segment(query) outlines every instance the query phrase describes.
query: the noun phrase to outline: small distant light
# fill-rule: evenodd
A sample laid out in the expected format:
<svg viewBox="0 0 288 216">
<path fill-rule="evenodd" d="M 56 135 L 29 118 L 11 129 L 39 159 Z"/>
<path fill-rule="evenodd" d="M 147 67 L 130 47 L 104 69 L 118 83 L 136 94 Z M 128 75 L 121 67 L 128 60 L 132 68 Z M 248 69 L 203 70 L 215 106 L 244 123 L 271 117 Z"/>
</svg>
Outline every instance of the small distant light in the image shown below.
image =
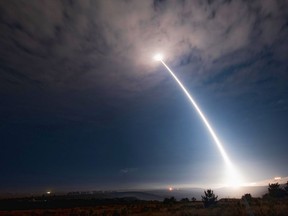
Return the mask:
<svg viewBox="0 0 288 216">
<path fill-rule="evenodd" d="M 274 180 L 281 180 L 281 177 L 275 177 Z"/>
<path fill-rule="evenodd" d="M 51 194 L 51 191 L 48 191 L 45 193 L 50 194 Z"/>
<path fill-rule="evenodd" d="M 173 191 L 173 188 L 171 187 L 169 187 L 169 191 Z"/>
</svg>

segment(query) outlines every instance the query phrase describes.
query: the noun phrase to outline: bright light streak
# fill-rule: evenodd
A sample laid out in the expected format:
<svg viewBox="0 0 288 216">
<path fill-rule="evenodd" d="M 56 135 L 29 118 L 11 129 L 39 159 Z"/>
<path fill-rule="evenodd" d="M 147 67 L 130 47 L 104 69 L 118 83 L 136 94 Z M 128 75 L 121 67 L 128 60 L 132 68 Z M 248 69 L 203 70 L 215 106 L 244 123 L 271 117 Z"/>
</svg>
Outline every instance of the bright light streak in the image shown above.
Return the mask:
<svg viewBox="0 0 288 216">
<path fill-rule="evenodd" d="M 221 154 L 221 155 L 225 162 L 227 166 L 228 170 L 227 169 L 228 179 L 227 184 L 230 186 L 240 186 L 241 182 L 240 176 L 232 164 L 224 148 L 213 129 L 204 115 L 198 106 L 195 101 L 187 90 L 171 69 L 170 69 L 163 60 L 163 56 L 158 54 L 153 58 L 161 62 L 170 73 L 182 89 L 196 110 L 200 116 L 211 135 L 217 146 Z"/>
</svg>

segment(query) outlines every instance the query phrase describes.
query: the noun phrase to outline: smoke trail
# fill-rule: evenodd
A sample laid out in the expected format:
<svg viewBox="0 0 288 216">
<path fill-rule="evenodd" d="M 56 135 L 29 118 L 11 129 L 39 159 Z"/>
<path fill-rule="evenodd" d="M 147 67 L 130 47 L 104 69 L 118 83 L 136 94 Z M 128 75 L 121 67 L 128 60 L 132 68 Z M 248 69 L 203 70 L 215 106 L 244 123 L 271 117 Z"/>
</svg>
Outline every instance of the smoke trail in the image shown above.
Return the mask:
<svg viewBox="0 0 288 216">
<path fill-rule="evenodd" d="M 239 178 L 238 174 L 232 164 L 225 150 L 217 136 L 213 129 L 209 123 L 205 116 L 200 109 L 195 101 L 190 94 L 186 89 L 184 86 L 174 73 L 165 63 L 162 59 L 161 56 L 156 56 L 156 60 L 160 61 L 170 73 L 182 89 L 191 102 L 203 121 L 205 125 L 210 133 L 218 148 L 227 166 L 229 174 L 230 180 L 232 184 L 239 182 Z"/>
</svg>

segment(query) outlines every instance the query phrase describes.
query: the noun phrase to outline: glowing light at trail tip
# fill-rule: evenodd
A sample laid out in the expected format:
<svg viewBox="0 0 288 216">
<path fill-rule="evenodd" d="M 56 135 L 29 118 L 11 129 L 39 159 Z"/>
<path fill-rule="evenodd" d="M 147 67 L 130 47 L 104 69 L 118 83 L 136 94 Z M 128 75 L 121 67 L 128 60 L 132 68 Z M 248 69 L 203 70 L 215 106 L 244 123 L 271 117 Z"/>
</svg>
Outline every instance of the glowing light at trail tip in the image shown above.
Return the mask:
<svg viewBox="0 0 288 216">
<path fill-rule="evenodd" d="M 197 104 L 185 87 L 170 68 L 167 65 L 163 60 L 163 56 L 162 54 L 158 54 L 154 56 L 154 60 L 160 61 L 169 72 L 179 85 L 186 95 L 198 113 L 207 128 L 215 143 L 227 167 L 227 179 L 226 184 L 229 186 L 239 186 L 243 182 L 242 181 L 238 173 L 233 165 L 230 160 L 222 144 L 213 129 L 205 116 L 202 112 Z"/>
<path fill-rule="evenodd" d="M 163 55 L 160 53 L 157 54 L 152 58 L 157 61 L 162 61 L 163 59 Z"/>
</svg>

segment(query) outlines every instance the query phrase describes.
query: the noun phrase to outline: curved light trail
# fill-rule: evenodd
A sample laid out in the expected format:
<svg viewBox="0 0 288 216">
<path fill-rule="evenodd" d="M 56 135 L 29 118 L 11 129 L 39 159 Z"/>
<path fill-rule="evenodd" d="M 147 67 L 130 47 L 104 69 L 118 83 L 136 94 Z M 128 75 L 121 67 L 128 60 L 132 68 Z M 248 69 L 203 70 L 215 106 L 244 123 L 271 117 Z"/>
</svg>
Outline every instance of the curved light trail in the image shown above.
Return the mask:
<svg viewBox="0 0 288 216">
<path fill-rule="evenodd" d="M 222 144 L 213 129 L 205 116 L 195 101 L 185 87 L 170 68 L 167 65 L 163 60 L 163 58 L 161 54 L 157 54 L 154 58 L 156 61 L 160 61 L 165 67 L 168 70 L 171 75 L 179 85 L 186 95 L 200 116 L 212 137 L 221 155 L 224 160 L 225 164 L 227 165 L 229 182 L 230 185 L 239 186 L 240 182 L 240 177 L 230 160 Z"/>
</svg>

